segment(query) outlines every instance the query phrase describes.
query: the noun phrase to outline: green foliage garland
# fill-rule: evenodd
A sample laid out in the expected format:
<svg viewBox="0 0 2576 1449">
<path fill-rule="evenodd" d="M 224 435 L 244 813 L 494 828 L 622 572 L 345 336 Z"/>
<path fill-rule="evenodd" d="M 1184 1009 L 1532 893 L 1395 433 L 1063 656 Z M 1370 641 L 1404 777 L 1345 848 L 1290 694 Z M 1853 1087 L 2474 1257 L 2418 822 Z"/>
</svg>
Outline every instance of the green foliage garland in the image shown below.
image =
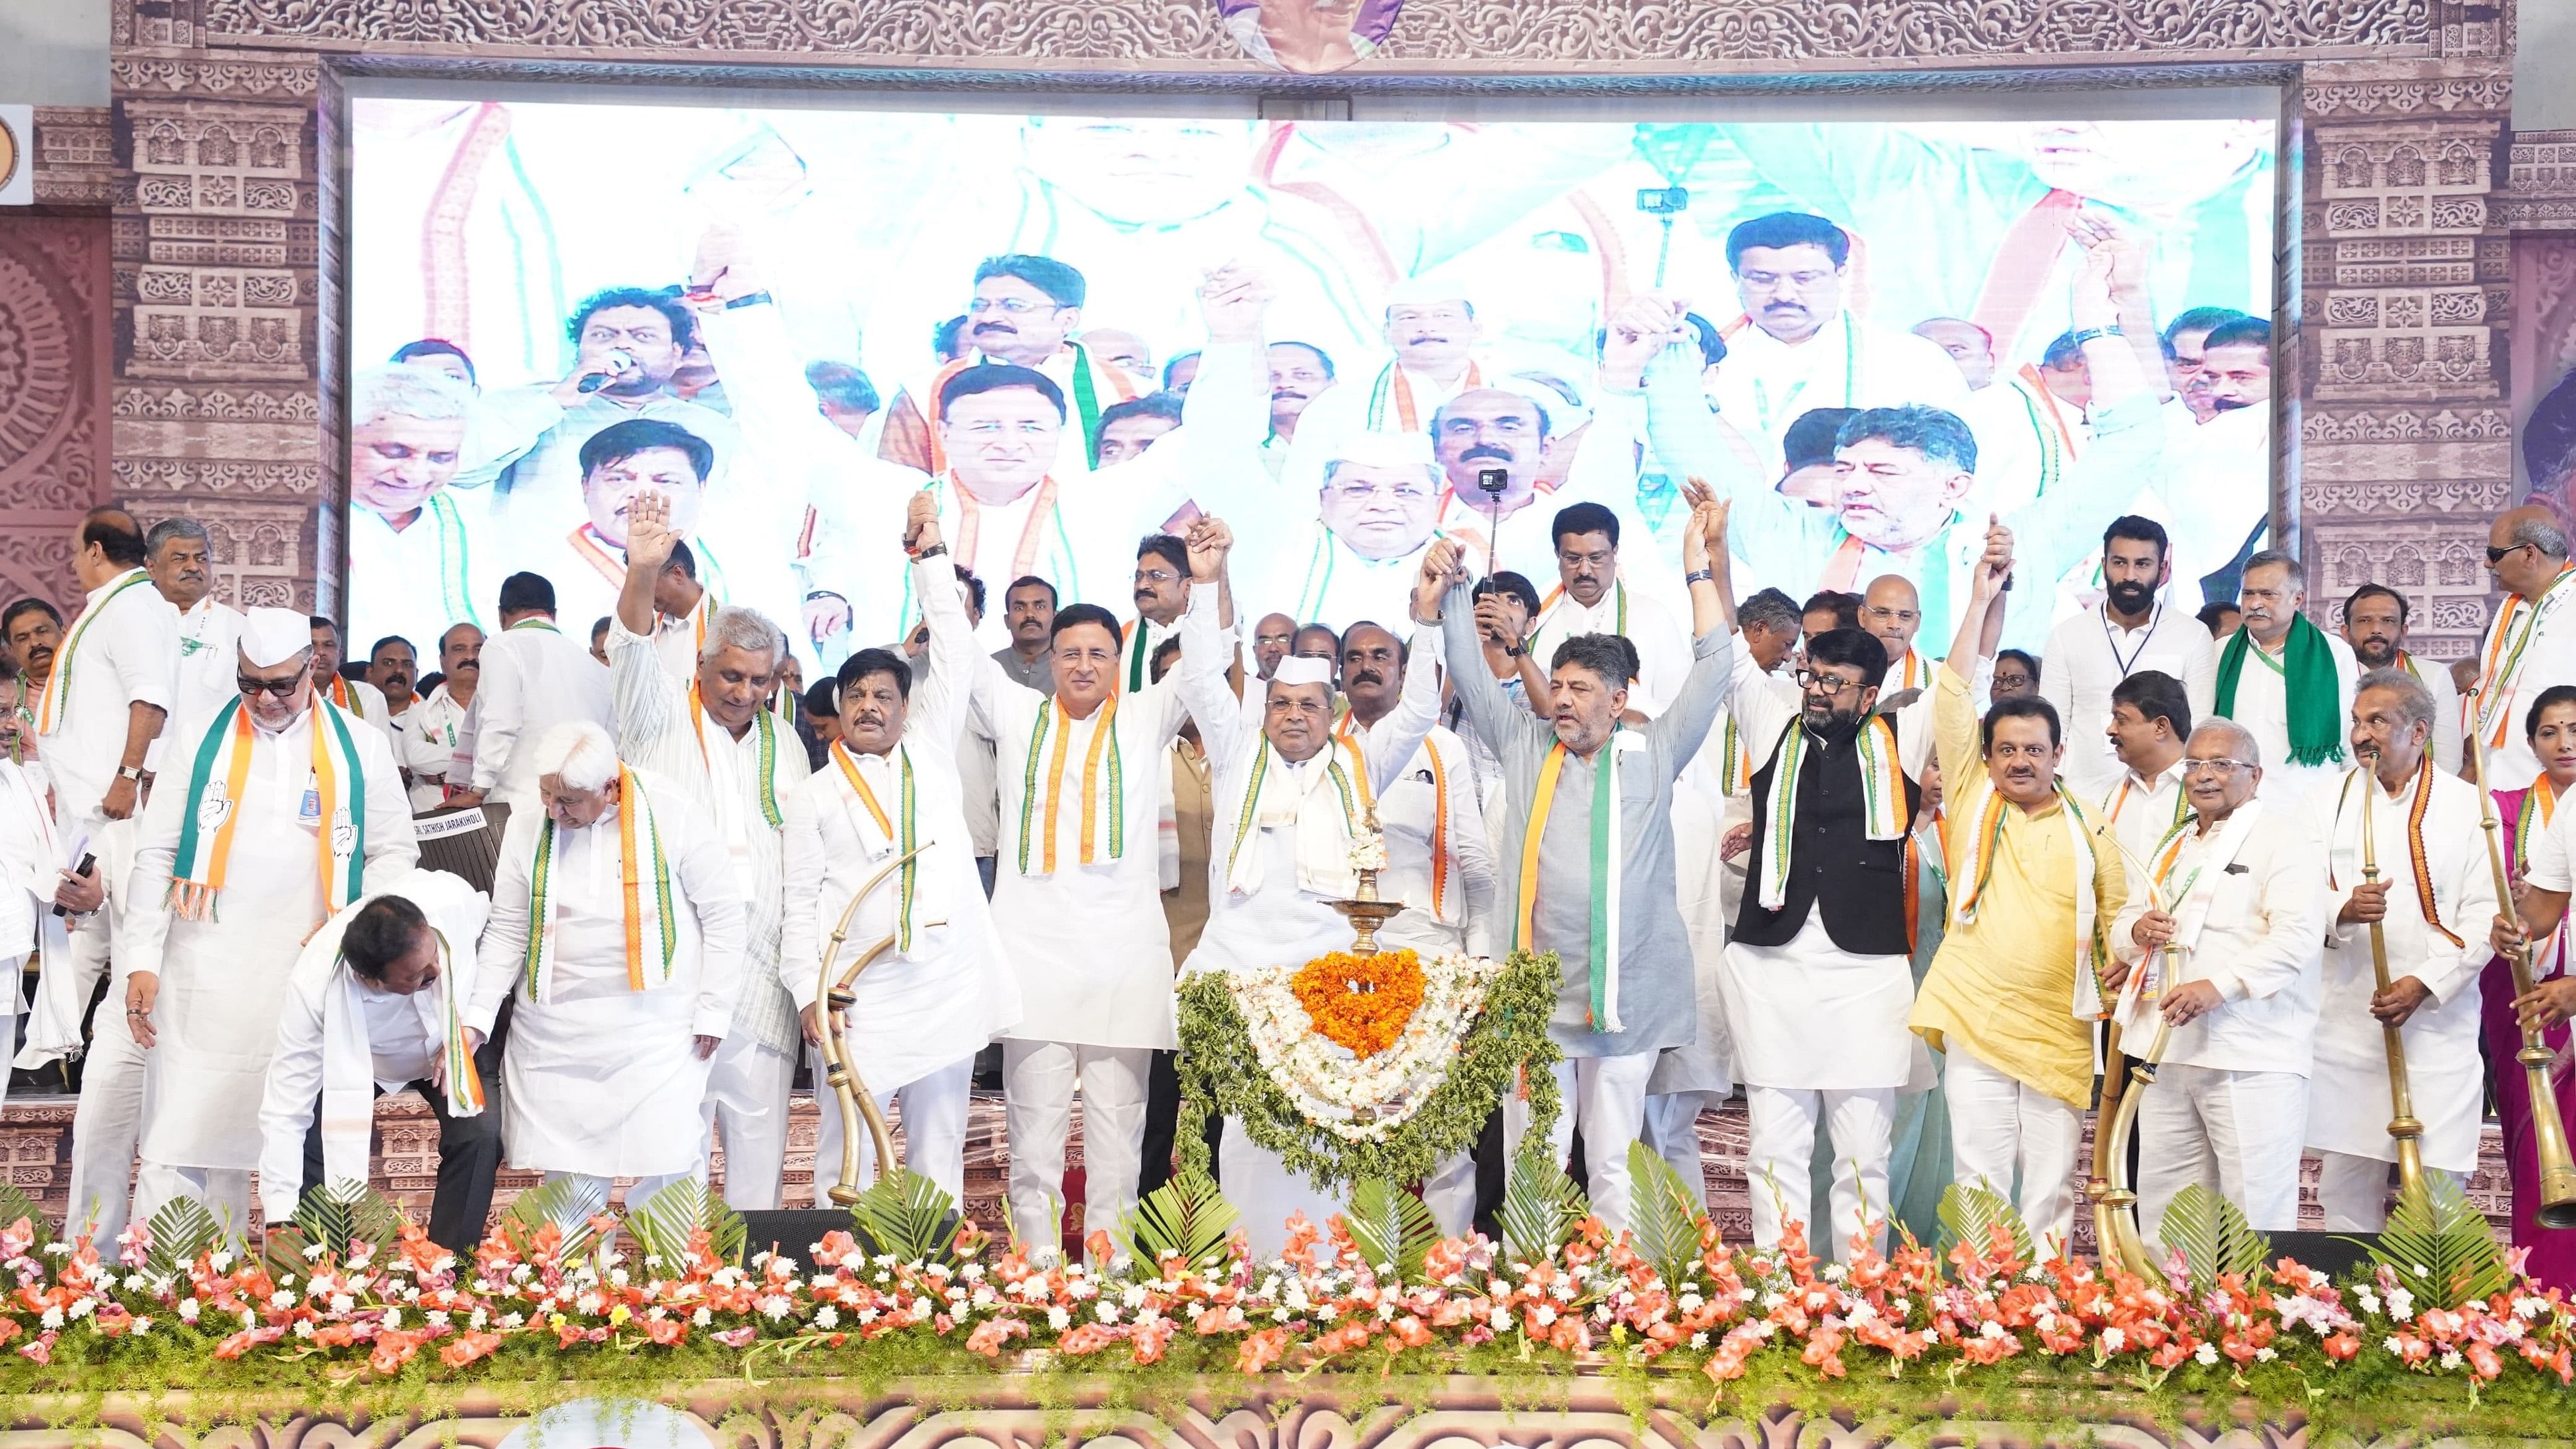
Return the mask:
<svg viewBox="0 0 2576 1449">
<path fill-rule="evenodd" d="M 1182 982 L 1178 994 L 1182 1111 L 1178 1134 L 1187 1168 L 1202 1173 L 1210 1171 L 1203 1127 L 1211 1110 L 1242 1122 L 1253 1142 L 1281 1157 L 1287 1169 L 1326 1187 L 1369 1179 L 1405 1184 L 1427 1177 L 1442 1159 L 1471 1146 L 1503 1092 L 1511 1090 L 1525 1065 L 1531 1114 L 1528 1136 L 1543 1141 L 1555 1122 L 1560 1101 L 1551 1069 L 1562 1054 L 1546 1032 L 1562 972 L 1556 953 L 1533 954 L 1513 951 L 1487 992 L 1482 1010 L 1463 1035 L 1446 1076 L 1408 1121 L 1380 1141 L 1347 1142 L 1306 1119 L 1263 1071 L 1224 973 L 1201 973 Z"/>
</svg>

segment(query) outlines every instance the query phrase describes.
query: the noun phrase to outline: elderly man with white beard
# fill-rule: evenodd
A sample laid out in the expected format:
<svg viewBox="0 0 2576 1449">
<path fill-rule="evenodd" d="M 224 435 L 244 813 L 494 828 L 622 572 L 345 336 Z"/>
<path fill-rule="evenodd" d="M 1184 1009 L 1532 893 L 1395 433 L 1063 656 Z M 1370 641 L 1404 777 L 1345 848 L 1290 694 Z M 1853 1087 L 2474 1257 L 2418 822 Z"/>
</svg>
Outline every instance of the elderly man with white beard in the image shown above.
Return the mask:
<svg viewBox="0 0 2576 1449">
<path fill-rule="evenodd" d="M 134 956 L 123 1005 L 133 1037 L 148 1054 L 146 1102 L 134 1215 L 143 1222 L 173 1197 L 194 1196 L 247 1230 L 251 1171 L 260 1159 L 259 1106 L 293 962 L 310 932 L 366 893 L 368 880 L 408 870 L 417 858 L 407 798 L 385 733 L 319 697 L 311 679 L 312 640 L 305 615 L 260 607 L 247 614 L 237 654 L 237 698 L 178 740 L 142 821 L 122 949 Z"/>
<path fill-rule="evenodd" d="M 1377 797 L 1393 784 L 1435 722 L 1442 641 L 1434 629 L 1416 628 L 1404 688 L 1392 716 L 1364 734 L 1334 735 L 1331 661 L 1292 656 L 1282 661 L 1266 685 L 1258 725 L 1236 702 L 1225 681 L 1234 622 L 1226 566 L 1234 537 L 1221 519 L 1195 521 L 1188 538 L 1193 585 L 1181 632 L 1180 695 L 1198 726 L 1215 771 L 1208 921 L 1183 975 L 1299 964 L 1349 946 L 1350 924 L 1326 903 L 1355 896 L 1358 881 L 1350 866 L 1351 841 L 1375 819 Z M 1219 1180 L 1243 1216 L 1255 1259 L 1266 1260 L 1284 1249 L 1288 1216 L 1300 1210 L 1317 1225 L 1338 1209 L 1338 1198 L 1288 1170 L 1277 1154 L 1253 1141 L 1245 1122 L 1229 1116 L 1220 1141 Z M 1416 610 L 1433 605 L 1446 577 L 1426 570 L 1417 575 Z"/>
<path fill-rule="evenodd" d="M 775 1209 L 780 1201 L 790 1089 L 798 1043 L 795 1013 L 779 974 L 785 883 L 784 803 L 809 774 L 805 753 L 786 722 L 765 707 L 787 646 L 777 624 L 752 610 L 726 605 L 709 614 L 692 675 L 685 683 L 668 670 L 657 642 L 656 585 L 679 542 L 668 497 L 649 492 L 636 495 L 628 516 L 628 567 L 608 639 L 620 756 L 669 781 L 712 818 L 745 908 L 744 973 L 731 1030 L 711 1063 L 704 1138 L 721 1131 L 726 1153 L 725 1200 L 736 1209 Z"/>
<path fill-rule="evenodd" d="M 2322 1158 L 2319 1198 L 2329 1231 L 2378 1231 L 2385 1222 L 2391 1163 L 2396 1162 L 2385 1029 L 2400 1030 L 2425 1169 L 2464 1180 L 2475 1167 L 2485 1095 L 2480 976 L 2492 954 L 2480 927 L 2496 914 L 2493 878 L 2481 838 L 2478 788 L 2439 768 L 2433 756 L 2436 703 L 2425 686 L 2401 668 L 2382 668 L 2360 676 L 2350 710 L 2349 742 L 2360 764 L 2337 789 L 2312 792 L 2314 835 L 2327 843 L 2327 929 L 2305 1140 Z M 2390 985 L 2378 988 L 2373 933 L 2384 940 Z M 2375 876 L 2364 875 L 2363 811 L 2368 810 Z"/>
<path fill-rule="evenodd" d="M 745 906 L 721 831 L 677 781 L 621 764 L 606 731 L 587 721 L 567 721 L 531 744 L 541 810 L 514 812 L 502 848 L 463 1029 L 475 1049 L 488 1037 L 505 996 L 515 1001 L 502 1077 L 506 1165 L 579 1182 L 582 1197 L 604 1205 L 611 1178 L 634 1177 L 630 1205 L 703 1170 L 701 1105 L 707 1094 L 710 1058 L 733 1027 L 743 968 Z"/>
<path fill-rule="evenodd" d="M 909 1169 L 931 1179 L 961 1203 L 967 1113 L 974 1054 L 1021 1018 L 1019 984 L 1002 952 L 979 876 L 959 763 L 976 669 L 976 650 L 954 568 L 942 547 L 936 498 L 924 490 L 912 498 L 904 541 L 916 595 L 930 619 L 930 667 L 917 683 L 908 662 L 890 650 L 865 648 L 844 661 L 838 678 L 842 730 L 825 763 L 786 799 L 786 921 L 779 969 L 810 1043 L 820 1043 L 827 1012 L 860 1079 L 878 1098 L 899 1101 Z M 844 1011 L 820 1000 L 821 950 L 858 889 L 892 861 L 918 850 L 857 912 L 847 934 L 856 943 L 892 936 L 895 945 L 861 972 Z M 842 1158 L 841 1117 L 825 1091 L 815 1160 L 818 1191 Z M 873 1147 L 862 1139 L 862 1181 Z"/>
</svg>

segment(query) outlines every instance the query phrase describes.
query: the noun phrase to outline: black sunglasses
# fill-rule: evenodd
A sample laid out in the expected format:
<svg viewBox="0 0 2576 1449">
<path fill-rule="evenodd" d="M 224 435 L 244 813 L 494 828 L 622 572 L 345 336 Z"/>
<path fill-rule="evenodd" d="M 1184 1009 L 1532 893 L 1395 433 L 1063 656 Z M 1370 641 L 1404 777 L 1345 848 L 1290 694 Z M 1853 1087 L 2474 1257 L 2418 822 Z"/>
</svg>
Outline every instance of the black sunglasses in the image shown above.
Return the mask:
<svg viewBox="0 0 2576 1449">
<path fill-rule="evenodd" d="M 262 680 L 243 675 L 237 675 L 236 683 L 238 692 L 244 696 L 254 696 L 263 692 L 280 699 L 291 698 L 306 676 L 300 673 L 281 680 Z"/>
<path fill-rule="evenodd" d="M 2486 559 L 2490 565 L 2499 564 L 2512 553 L 2533 545 L 2525 543 L 2501 548 L 2489 546 L 2485 549 Z"/>
</svg>

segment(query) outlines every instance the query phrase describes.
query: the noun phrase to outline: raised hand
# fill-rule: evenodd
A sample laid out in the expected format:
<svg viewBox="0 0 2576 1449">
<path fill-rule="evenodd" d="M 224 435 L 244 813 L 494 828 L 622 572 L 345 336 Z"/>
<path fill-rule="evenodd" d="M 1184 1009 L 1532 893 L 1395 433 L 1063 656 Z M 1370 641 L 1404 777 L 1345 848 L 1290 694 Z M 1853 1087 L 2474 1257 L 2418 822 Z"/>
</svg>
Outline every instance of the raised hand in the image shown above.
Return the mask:
<svg viewBox="0 0 2576 1449">
<path fill-rule="evenodd" d="M 939 511 L 936 497 L 929 489 L 915 491 L 908 501 L 903 544 L 907 553 L 917 556 L 925 550 L 939 546 L 941 539 L 938 521 Z"/>
<path fill-rule="evenodd" d="M 1711 568 L 1711 559 L 1726 548 L 1726 529 L 1730 503 L 1722 501 L 1695 501 L 1682 538 L 1682 560 L 1687 573 Z"/>
<path fill-rule="evenodd" d="M 1681 320 L 1685 304 L 1643 293 L 1632 296 L 1609 320 L 1599 373 L 1605 385 L 1632 390 L 1641 384 L 1643 371 L 1655 356 L 1684 335 L 1685 325 Z"/>
<path fill-rule="evenodd" d="M 653 490 L 645 490 L 634 495 L 628 504 L 626 556 L 629 572 L 640 569 L 650 576 L 657 576 L 668 563 L 681 536 L 671 525 L 672 502 L 669 496 Z"/>
<path fill-rule="evenodd" d="M 1443 538 L 1434 541 L 1424 552 L 1415 587 L 1413 613 L 1416 620 L 1426 623 L 1438 621 L 1442 615 L 1442 600 L 1453 583 L 1464 576 L 1461 548 L 1454 540 Z"/>
<path fill-rule="evenodd" d="M 2004 584 L 2011 574 L 2013 563 L 2013 538 L 2010 530 L 2002 525 L 1990 514 L 1986 532 L 1986 546 L 1976 566 L 1973 582 L 1973 597 L 1982 602 L 1988 602 L 2001 592 Z"/>
<path fill-rule="evenodd" d="M 690 274 L 691 302 L 696 305 L 720 304 L 760 291 L 747 234 L 737 224 L 716 221 L 701 234 Z"/>
<path fill-rule="evenodd" d="M 1258 271 L 1231 260 L 1205 274 L 1199 290 L 1202 312 L 1211 342 L 1259 342 L 1263 337 L 1263 316 L 1274 295 L 1265 277 Z"/>
<path fill-rule="evenodd" d="M 1233 542 L 1230 528 L 1220 519 L 1209 515 L 1203 515 L 1191 523 L 1184 538 L 1189 554 L 1193 582 L 1213 582 L 1222 579 Z"/>
</svg>

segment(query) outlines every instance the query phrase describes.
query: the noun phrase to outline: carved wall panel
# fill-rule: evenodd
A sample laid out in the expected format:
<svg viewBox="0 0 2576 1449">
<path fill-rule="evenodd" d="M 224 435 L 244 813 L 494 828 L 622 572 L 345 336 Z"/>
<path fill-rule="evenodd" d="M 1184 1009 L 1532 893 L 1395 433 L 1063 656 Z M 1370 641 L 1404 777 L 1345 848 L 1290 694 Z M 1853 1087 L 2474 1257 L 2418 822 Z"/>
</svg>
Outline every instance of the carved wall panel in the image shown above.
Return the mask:
<svg viewBox="0 0 2576 1449">
<path fill-rule="evenodd" d="M 35 594 L 61 603 L 76 596 L 67 536 L 82 511 L 106 499 L 110 485 L 109 442 L 104 417 L 110 352 L 109 229 L 105 215 L 16 216 L 0 229 L 0 599 Z"/>
</svg>

